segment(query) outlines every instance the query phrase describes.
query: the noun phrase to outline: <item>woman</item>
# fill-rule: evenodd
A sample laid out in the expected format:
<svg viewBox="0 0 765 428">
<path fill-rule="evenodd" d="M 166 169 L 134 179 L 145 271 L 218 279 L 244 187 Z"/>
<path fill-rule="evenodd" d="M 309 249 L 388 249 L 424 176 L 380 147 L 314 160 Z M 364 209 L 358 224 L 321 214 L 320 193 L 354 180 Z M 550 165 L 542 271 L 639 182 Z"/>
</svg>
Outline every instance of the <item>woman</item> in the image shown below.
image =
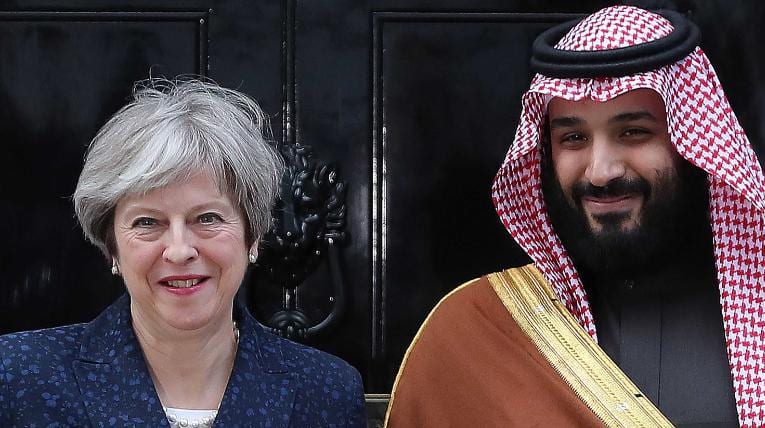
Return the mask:
<svg viewBox="0 0 765 428">
<path fill-rule="evenodd" d="M 256 260 L 258 241 L 269 225 L 270 210 L 282 168 L 279 155 L 266 143 L 267 120 L 256 104 L 241 93 L 199 81 L 173 82 L 153 80 L 135 90 L 134 99 L 111 118 L 92 141 L 74 196 L 75 211 L 87 238 L 110 259 L 112 273 L 122 277 L 128 292 L 90 323 L 0 336 L 0 426 L 150 426 L 197 427 L 252 426 L 294 427 L 365 426 L 362 385 L 358 373 L 341 359 L 266 333 L 235 297 L 248 265 Z"/>
</svg>

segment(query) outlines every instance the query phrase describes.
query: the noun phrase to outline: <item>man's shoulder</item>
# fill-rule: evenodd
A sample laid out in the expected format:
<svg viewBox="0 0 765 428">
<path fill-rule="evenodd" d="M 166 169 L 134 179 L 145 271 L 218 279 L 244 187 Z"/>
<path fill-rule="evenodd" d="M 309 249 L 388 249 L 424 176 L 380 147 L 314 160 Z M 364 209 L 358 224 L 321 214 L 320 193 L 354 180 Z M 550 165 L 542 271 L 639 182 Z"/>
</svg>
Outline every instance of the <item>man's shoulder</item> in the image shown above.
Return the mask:
<svg viewBox="0 0 765 428">
<path fill-rule="evenodd" d="M 453 417 L 461 423 L 476 415 L 473 410 L 480 403 L 490 399 L 498 384 L 513 381 L 513 374 L 508 372 L 508 367 L 521 367 L 525 370 L 531 346 L 528 339 L 519 329 L 494 286 L 504 281 L 512 284 L 512 278 L 522 278 L 533 267 L 527 266 L 488 274 L 466 282 L 456 288 L 438 302 L 422 324 L 403 357 L 394 385 L 387 417 L 392 426 L 417 426 L 427 420 L 434 425 L 454 423 Z M 501 367 L 504 376 L 487 375 L 487 368 Z"/>
<path fill-rule="evenodd" d="M 411 343 L 405 357 L 405 361 L 414 348 L 429 349 L 457 346 L 474 340 L 478 331 L 485 331 L 500 326 L 503 330 L 512 323 L 512 319 L 500 296 L 495 289 L 496 285 L 501 282 L 513 287 L 515 282 L 523 281 L 524 275 L 536 271 L 532 264 L 487 274 L 468 281 L 460 285 L 447 294 L 435 305 L 422 323 Z"/>
<path fill-rule="evenodd" d="M 495 292 L 492 284 L 501 278 L 513 278 L 505 281 L 509 286 L 513 286 L 526 275 L 537 271 L 533 264 L 523 266 L 510 268 L 500 271 L 487 274 L 468 281 L 460 285 L 444 296 L 433 308 L 423 324 L 424 326 L 433 322 L 441 320 L 444 314 L 449 313 L 456 310 L 463 314 L 467 311 L 475 310 L 479 310 L 484 306 L 488 304 L 493 304 L 499 299 Z"/>
</svg>

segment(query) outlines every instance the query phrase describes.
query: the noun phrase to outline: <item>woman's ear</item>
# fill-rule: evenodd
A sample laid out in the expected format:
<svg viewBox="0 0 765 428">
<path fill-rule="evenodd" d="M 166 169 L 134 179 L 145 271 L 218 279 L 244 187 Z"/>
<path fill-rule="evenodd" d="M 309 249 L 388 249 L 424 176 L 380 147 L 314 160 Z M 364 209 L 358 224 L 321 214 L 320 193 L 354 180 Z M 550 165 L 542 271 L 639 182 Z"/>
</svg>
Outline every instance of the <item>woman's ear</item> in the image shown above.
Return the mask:
<svg viewBox="0 0 765 428">
<path fill-rule="evenodd" d="M 258 242 L 255 242 L 250 248 L 248 252 L 248 259 L 250 263 L 254 263 L 257 259 L 258 253 Z"/>
</svg>

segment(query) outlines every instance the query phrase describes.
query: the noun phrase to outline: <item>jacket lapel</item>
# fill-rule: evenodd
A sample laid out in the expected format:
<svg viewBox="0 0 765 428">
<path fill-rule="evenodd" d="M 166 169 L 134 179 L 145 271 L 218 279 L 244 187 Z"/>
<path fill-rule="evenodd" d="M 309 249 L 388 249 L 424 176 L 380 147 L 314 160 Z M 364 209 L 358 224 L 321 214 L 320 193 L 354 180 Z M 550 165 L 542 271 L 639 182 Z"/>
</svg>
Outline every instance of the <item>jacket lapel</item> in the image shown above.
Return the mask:
<svg viewBox="0 0 765 428">
<path fill-rule="evenodd" d="M 73 364 L 76 379 L 91 422 L 93 426 L 130 426 L 137 425 L 161 427 L 169 425 L 156 392 L 139 345 L 132 329 L 130 313 L 130 301 L 128 295 L 123 295 L 85 328 L 79 357 Z"/>
<path fill-rule="evenodd" d="M 215 422 L 216 427 L 252 426 L 257 427 L 288 427 L 294 404 L 296 383 L 289 372 L 284 360 L 281 345 L 278 338 L 265 332 L 264 330 L 242 305 L 237 302 L 235 306 L 235 317 L 239 323 L 240 333 L 240 342 L 233 370 Z"/>
<path fill-rule="evenodd" d="M 75 374 L 92 426 L 128 426 L 137 425 L 157 427 L 170 427 L 150 376 L 141 350 L 132 328 L 129 296 L 123 295 L 85 328 L 79 359 L 73 363 Z M 215 427 L 256 426 L 287 427 L 293 410 L 296 384 L 285 363 L 279 339 L 265 331 L 238 301 L 235 305 L 235 316 L 239 324 L 240 342 L 233 370 L 215 421 Z"/>
</svg>

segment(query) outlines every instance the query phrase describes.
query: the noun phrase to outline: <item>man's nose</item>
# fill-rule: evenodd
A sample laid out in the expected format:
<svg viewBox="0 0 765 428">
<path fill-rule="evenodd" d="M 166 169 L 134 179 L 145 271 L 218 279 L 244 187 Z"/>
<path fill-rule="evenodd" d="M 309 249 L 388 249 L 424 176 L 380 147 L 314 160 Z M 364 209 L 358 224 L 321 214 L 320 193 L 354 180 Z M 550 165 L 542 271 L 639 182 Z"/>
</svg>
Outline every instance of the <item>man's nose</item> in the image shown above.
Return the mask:
<svg viewBox="0 0 765 428">
<path fill-rule="evenodd" d="M 594 141 L 590 149 L 590 160 L 587 168 L 585 172 L 585 177 L 592 184 L 596 186 L 602 187 L 617 178 L 623 177 L 626 173 L 626 166 L 623 153 L 618 146 L 610 142 L 605 137 L 598 140 Z"/>
<path fill-rule="evenodd" d="M 175 223 L 170 226 L 166 233 L 166 245 L 163 254 L 163 259 L 169 263 L 178 264 L 186 264 L 198 257 L 198 251 L 195 244 L 194 236 L 185 224 L 181 224 Z"/>
</svg>

